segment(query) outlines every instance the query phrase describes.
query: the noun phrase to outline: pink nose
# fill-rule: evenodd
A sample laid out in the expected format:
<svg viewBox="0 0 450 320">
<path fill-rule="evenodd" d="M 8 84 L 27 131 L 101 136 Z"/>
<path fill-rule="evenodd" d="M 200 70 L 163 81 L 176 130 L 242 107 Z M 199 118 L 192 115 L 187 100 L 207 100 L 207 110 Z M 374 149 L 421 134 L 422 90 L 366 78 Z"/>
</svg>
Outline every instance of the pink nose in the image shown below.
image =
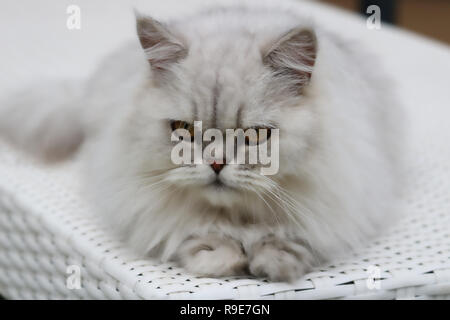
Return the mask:
<svg viewBox="0 0 450 320">
<path fill-rule="evenodd" d="M 221 171 L 225 164 L 219 164 L 215 162 L 214 161 L 211 165 L 212 168 L 215 172 L 217 174 Z"/>
</svg>

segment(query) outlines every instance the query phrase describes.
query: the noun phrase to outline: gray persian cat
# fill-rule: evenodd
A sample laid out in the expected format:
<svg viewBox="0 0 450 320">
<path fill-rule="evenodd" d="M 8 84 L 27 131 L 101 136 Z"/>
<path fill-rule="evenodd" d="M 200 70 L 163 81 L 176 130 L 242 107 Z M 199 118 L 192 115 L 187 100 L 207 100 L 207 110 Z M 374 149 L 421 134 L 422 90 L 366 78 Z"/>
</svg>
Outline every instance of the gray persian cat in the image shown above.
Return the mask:
<svg viewBox="0 0 450 320">
<path fill-rule="evenodd" d="M 86 168 L 86 189 L 96 209 L 115 233 L 127 240 L 131 248 L 142 254 L 177 263 L 196 275 L 225 276 L 249 274 L 275 281 L 291 281 L 297 279 L 315 265 L 357 247 L 379 232 L 392 211 L 398 181 L 397 155 L 399 143 L 397 104 L 382 73 L 361 49 L 349 46 L 337 36 L 305 23 L 302 17 L 279 9 L 251 7 L 218 8 L 164 24 L 138 13 L 136 41 L 108 57 L 87 84 L 36 86 L 3 105 L 0 126 L 2 135 L 14 143 L 38 154 L 48 160 L 62 160 L 77 151 Z M 206 164 L 174 165 L 170 157 L 173 146 L 171 135 L 175 122 L 177 127 L 191 128 L 195 120 L 201 120 L 204 128 L 279 128 L 279 172 L 272 176 L 261 175 L 259 165 L 225 164 L 219 167 Z"/>
</svg>

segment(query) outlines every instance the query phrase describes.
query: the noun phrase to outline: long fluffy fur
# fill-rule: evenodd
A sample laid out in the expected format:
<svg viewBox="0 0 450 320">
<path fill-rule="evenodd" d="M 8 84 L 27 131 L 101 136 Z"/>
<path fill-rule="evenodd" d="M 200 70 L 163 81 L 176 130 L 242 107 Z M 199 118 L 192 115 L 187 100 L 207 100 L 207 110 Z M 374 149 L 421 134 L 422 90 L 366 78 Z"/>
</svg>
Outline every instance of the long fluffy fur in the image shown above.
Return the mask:
<svg viewBox="0 0 450 320">
<path fill-rule="evenodd" d="M 194 273 L 218 276 L 249 272 L 275 280 L 287 280 L 296 278 L 321 261 L 355 248 L 382 230 L 391 214 L 398 182 L 397 153 L 399 149 L 398 106 L 389 83 L 360 48 L 353 49 L 317 27 L 302 24 L 302 17 L 276 9 L 246 8 L 239 7 L 212 11 L 169 23 L 167 27 L 188 49 L 187 58 L 163 67 L 171 75 L 162 87 L 155 82 L 156 72 L 149 67 L 147 58 L 157 59 L 168 47 L 142 50 L 136 42 L 107 58 L 86 87 L 90 89 L 69 102 L 64 100 L 36 105 L 28 98 L 15 103 L 13 113 L 3 113 L 0 129 L 15 142 L 37 152 L 66 155 L 86 138 L 82 153 L 86 166 L 87 192 L 107 223 L 137 251 L 180 263 Z M 214 175 L 208 165 L 177 167 L 170 162 L 170 130 L 166 119 L 203 120 L 205 126 L 212 126 L 214 111 L 218 127 L 235 127 L 237 113 L 246 126 L 277 123 L 280 128 L 280 172 L 274 177 L 265 177 L 246 167 L 226 166 L 222 173 L 225 183 L 239 191 L 222 191 L 206 187 Z M 299 96 L 287 88 L 303 86 L 306 78 L 276 77 L 262 62 L 261 54 L 285 34 L 296 28 L 314 29 L 318 48 L 314 67 L 287 56 L 280 60 L 301 72 L 312 72 L 312 79 Z M 215 111 L 210 108 L 215 100 L 217 107 Z M 73 101 L 78 106 L 74 114 Z"/>
<path fill-rule="evenodd" d="M 14 144 L 47 161 L 57 161 L 65 158 L 75 152 L 83 142 L 85 133 L 80 115 L 81 109 L 79 105 L 81 89 L 79 83 L 68 81 L 63 82 L 49 80 L 43 84 L 36 84 L 18 91 L 0 103 L 0 128 L 2 136 Z"/>
</svg>

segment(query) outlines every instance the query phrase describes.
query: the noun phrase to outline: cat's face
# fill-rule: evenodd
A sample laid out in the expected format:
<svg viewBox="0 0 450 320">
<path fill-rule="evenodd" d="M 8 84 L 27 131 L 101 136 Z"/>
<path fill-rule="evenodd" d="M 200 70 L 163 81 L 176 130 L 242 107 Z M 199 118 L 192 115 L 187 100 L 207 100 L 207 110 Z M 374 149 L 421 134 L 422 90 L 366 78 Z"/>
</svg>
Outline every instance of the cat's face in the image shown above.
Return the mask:
<svg viewBox="0 0 450 320">
<path fill-rule="evenodd" d="M 142 127 L 141 132 L 151 140 L 151 159 L 146 162 L 144 171 L 158 173 L 166 184 L 205 200 L 214 205 L 229 206 L 243 201 L 248 196 L 260 197 L 271 190 L 279 177 L 293 174 L 307 149 L 309 136 L 314 125 L 314 116 L 308 107 L 301 108 L 302 92 L 309 80 L 315 56 L 315 38 L 309 31 L 293 30 L 268 43 L 257 42 L 252 35 L 238 34 L 232 37 L 221 37 L 184 41 L 179 40 L 160 24 L 148 18 L 139 18 L 138 31 L 142 45 L 147 54 L 153 73 L 153 87 L 148 93 L 148 103 L 158 101 L 152 112 L 139 110 L 136 123 Z M 278 144 L 281 156 L 269 160 L 278 162 L 278 174 L 274 176 L 261 175 L 261 164 L 225 164 L 173 164 L 170 156 L 175 143 L 170 141 L 173 130 L 180 127 L 194 133 L 194 121 L 201 121 L 203 132 L 211 128 L 218 129 L 225 134 L 226 129 L 264 128 L 268 130 L 268 138 L 254 141 L 255 145 L 264 146 L 271 152 L 274 143 Z M 209 142 L 188 141 L 182 143 L 187 144 L 194 155 L 194 144 L 204 148 Z M 236 145 L 235 158 L 241 148 L 248 157 L 249 146 L 244 143 Z M 270 129 L 279 129 L 279 140 L 270 135 Z"/>
</svg>

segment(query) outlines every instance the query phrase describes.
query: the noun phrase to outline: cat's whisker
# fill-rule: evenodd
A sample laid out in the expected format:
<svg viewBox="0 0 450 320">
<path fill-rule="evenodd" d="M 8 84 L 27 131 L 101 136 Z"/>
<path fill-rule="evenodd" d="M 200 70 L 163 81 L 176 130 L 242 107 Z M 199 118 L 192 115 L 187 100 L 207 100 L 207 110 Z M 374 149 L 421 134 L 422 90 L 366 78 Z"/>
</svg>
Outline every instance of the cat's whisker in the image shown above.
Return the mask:
<svg viewBox="0 0 450 320">
<path fill-rule="evenodd" d="M 145 173 L 141 174 L 140 174 L 136 177 L 143 180 L 159 178 L 160 177 L 164 177 L 168 175 L 168 171 L 166 169 L 163 173 L 154 175 L 154 174 Z"/>
<path fill-rule="evenodd" d="M 295 217 L 289 210 L 289 208 L 287 208 L 281 198 L 273 198 L 274 194 L 272 193 L 266 193 L 268 192 L 264 193 L 269 196 L 272 200 L 273 201 L 279 206 L 291 221 L 297 225 L 297 226 L 302 227 L 298 220 Z"/>
<path fill-rule="evenodd" d="M 142 187 L 141 190 L 148 191 L 153 191 L 151 192 L 159 191 L 159 189 L 154 187 L 156 186 L 169 187 L 171 186 L 171 184 L 164 180 L 160 180 L 160 181 Z"/>
<path fill-rule="evenodd" d="M 269 203 L 265 200 L 263 195 L 259 193 L 255 188 L 254 190 L 255 194 L 263 201 L 273 214 L 274 217 L 278 225 L 281 227 L 280 220 L 279 222 L 278 216 L 277 214 Z"/>
<path fill-rule="evenodd" d="M 314 219 L 313 220 L 311 215 L 306 214 L 307 215 L 302 215 L 302 218 L 308 221 L 313 225 L 316 225 L 317 227 L 317 223 Z M 310 249 L 314 251 L 314 249 L 309 239 L 307 238 L 303 238 L 304 241 L 307 242 L 310 248 Z M 291 199 L 294 200 L 300 207 L 304 208 L 311 214 L 311 210 L 302 205 L 297 201 L 295 199 Z M 294 207 L 296 213 L 301 213 L 301 208 L 298 208 Z M 304 226 L 298 224 L 296 220 L 297 219 L 294 219 L 294 223 L 296 223 L 300 228 L 304 228 Z M 278 191 L 283 191 L 283 189 L 280 185 Z M 279 198 L 282 200 L 283 200 L 283 198 Z M 289 214 L 288 211 L 287 214 Z"/>
<path fill-rule="evenodd" d="M 311 211 L 306 207 L 296 200 L 285 191 L 279 184 L 268 178 L 264 176 L 260 177 L 272 186 L 270 187 L 275 190 L 267 189 L 267 192 L 269 192 L 285 205 L 289 205 L 289 206 L 293 212 L 292 213 L 296 216 L 301 215 L 303 219 L 311 220 Z M 304 211 L 308 211 L 305 215 Z"/>
<path fill-rule="evenodd" d="M 267 195 L 280 207 L 290 220 L 300 226 L 299 217 L 300 216 L 305 220 L 310 220 L 312 219 L 304 212 L 309 210 L 306 208 L 297 201 L 288 195 L 284 193 L 282 187 L 274 181 L 270 179 L 265 176 L 251 172 L 247 172 L 241 179 L 240 187 L 250 190 L 256 193 L 259 188 L 263 193 Z M 262 182 L 257 184 L 256 182 Z M 241 183 L 244 181 L 246 183 Z"/>
</svg>

